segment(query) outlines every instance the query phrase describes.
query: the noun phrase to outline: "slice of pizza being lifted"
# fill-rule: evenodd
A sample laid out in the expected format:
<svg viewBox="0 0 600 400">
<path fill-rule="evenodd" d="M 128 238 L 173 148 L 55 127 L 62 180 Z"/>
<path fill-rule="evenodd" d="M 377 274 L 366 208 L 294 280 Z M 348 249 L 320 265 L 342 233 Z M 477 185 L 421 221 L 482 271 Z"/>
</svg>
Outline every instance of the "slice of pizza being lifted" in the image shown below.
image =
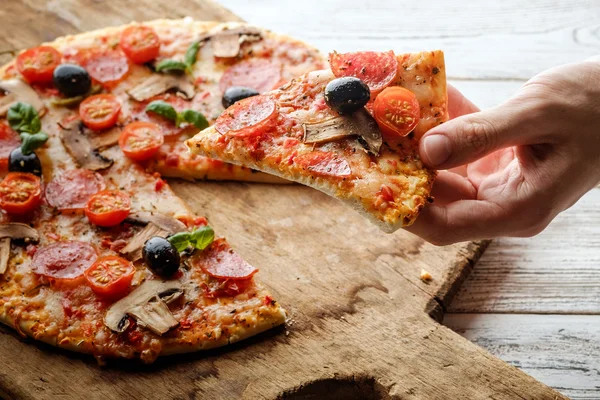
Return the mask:
<svg viewBox="0 0 600 400">
<path fill-rule="evenodd" d="M 418 156 L 418 140 L 429 129 L 448 119 L 445 69 L 443 52 L 437 51 L 397 55 L 391 52 L 330 53 L 330 69 L 308 73 L 271 92 L 241 100 L 231 106 L 219 117 L 214 125 L 198 134 L 186 143 L 192 153 L 206 155 L 227 162 L 252 168 L 311 186 L 350 204 L 387 232 L 412 224 L 425 204 L 432 200 L 430 193 L 436 172 L 424 166 Z"/>
</svg>

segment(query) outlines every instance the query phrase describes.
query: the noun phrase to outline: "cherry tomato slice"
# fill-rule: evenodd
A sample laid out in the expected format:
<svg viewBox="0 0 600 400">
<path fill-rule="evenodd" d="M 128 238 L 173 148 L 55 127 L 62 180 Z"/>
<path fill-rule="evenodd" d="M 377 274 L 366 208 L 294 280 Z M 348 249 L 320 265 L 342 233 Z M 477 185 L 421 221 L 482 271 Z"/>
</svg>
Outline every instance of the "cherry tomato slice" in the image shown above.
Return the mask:
<svg viewBox="0 0 600 400">
<path fill-rule="evenodd" d="M 101 296 L 112 298 L 116 298 L 124 296 L 129 290 L 133 276 L 135 272 L 135 268 L 131 262 L 121 257 L 115 256 L 109 256 L 100 258 L 90 267 L 83 273 L 89 285 L 95 293 Z"/>
<path fill-rule="evenodd" d="M 85 169 L 77 169 L 67 171 L 47 184 L 45 190 L 45 195 L 46 201 L 49 205 L 62 211 L 82 209 L 93 194 L 105 189 L 105 185 L 103 177 L 98 173 Z"/>
<path fill-rule="evenodd" d="M 125 78 L 129 71 L 129 62 L 125 54 L 120 50 L 103 50 L 95 49 L 82 51 L 76 55 L 76 59 L 88 72 L 93 79 L 109 89 L 112 88 Z"/>
<path fill-rule="evenodd" d="M 249 264 L 233 251 L 227 242 L 223 239 L 217 239 L 206 249 L 201 252 L 195 252 L 190 259 L 191 265 L 200 268 L 214 278 L 221 279 L 246 280 L 251 278 L 259 270 Z"/>
<path fill-rule="evenodd" d="M 158 125 L 147 122 L 133 122 L 125 127 L 119 138 L 119 145 L 124 154 L 131 159 L 138 161 L 143 161 L 152 158 L 159 150 L 164 141 L 164 137 Z"/>
<path fill-rule="evenodd" d="M 397 86 L 384 89 L 375 99 L 373 106 L 373 115 L 383 135 L 391 138 L 408 135 L 418 124 L 420 117 L 420 105 L 414 93 L 409 90 L 402 87 Z"/>
<path fill-rule="evenodd" d="M 10 154 L 13 150 L 21 145 L 21 141 L 18 135 L 8 124 L 4 122 L 0 122 L 0 171 L 6 171 L 8 166 L 8 159 Z"/>
<path fill-rule="evenodd" d="M 398 71 L 398 61 L 393 51 L 382 52 L 362 51 L 364 52 L 345 53 L 341 54 L 336 52 L 329 54 L 329 60 L 330 66 L 333 73 L 336 77 L 350 76 L 359 78 L 368 85 L 373 95 L 379 92 L 392 83 L 396 76 Z"/>
<path fill-rule="evenodd" d="M 98 94 L 87 98 L 79 105 L 79 115 L 85 125 L 89 128 L 95 130 L 103 130 L 113 127 L 117 122 L 119 114 L 121 108 L 121 104 L 117 98 L 111 94 Z"/>
<path fill-rule="evenodd" d="M 52 82 L 54 69 L 61 63 L 62 56 L 60 52 L 54 48 L 49 46 L 39 46 L 25 51 L 17 56 L 16 64 L 19 71 L 29 83 L 48 83 Z"/>
<path fill-rule="evenodd" d="M 152 28 L 145 26 L 132 26 L 125 29 L 122 33 L 120 39 L 120 47 L 130 60 L 138 64 L 142 64 L 153 60 L 158 56 L 160 47 L 160 41 L 158 36 Z"/>
<path fill-rule="evenodd" d="M 278 114 L 276 104 L 270 97 L 264 96 L 254 96 L 238 101 L 222 113 L 215 123 L 215 129 L 222 134 L 227 134 L 233 136 L 247 136 L 258 135 L 273 127 L 276 121 Z"/>
<path fill-rule="evenodd" d="M 307 170 L 311 173 L 318 176 L 341 178 L 351 176 L 351 170 L 350 166 L 346 160 L 338 157 L 331 153 L 320 151 L 312 151 L 314 152 L 299 155 L 293 158 L 294 163 L 302 168 Z"/>
<path fill-rule="evenodd" d="M 110 227 L 120 224 L 129 215 L 131 202 L 129 196 L 124 192 L 116 190 L 106 190 L 97 193 L 90 197 L 85 207 L 85 213 L 91 223 L 103 227 Z"/>
<path fill-rule="evenodd" d="M 63 241 L 39 248 L 36 252 L 32 260 L 32 269 L 34 273 L 57 279 L 72 279 L 80 277 L 97 259 L 97 255 L 96 251 L 90 244 L 79 241 Z"/>
<path fill-rule="evenodd" d="M 3 181 L 0 184 L 0 207 L 9 214 L 17 214 L 15 215 L 25 214 L 34 210 L 41 204 L 41 187 L 40 178 L 30 173 L 12 172 L 7 174 Z"/>
<path fill-rule="evenodd" d="M 219 88 L 223 94 L 230 86 L 240 86 L 250 88 L 262 93 L 276 88 L 282 79 L 282 65 L 261 57 L 260 59 L 251 59 L 242 61 L 235 64 L 227 69 L 222 76 L 219 83 Z"/>
</svg>

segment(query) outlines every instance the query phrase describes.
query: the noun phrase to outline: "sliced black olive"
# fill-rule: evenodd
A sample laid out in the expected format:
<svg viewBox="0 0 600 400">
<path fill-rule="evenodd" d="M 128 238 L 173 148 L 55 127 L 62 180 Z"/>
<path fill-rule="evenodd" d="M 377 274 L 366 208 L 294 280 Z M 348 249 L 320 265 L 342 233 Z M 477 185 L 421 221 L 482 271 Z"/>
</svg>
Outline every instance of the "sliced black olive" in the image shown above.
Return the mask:
<svg viewBox="0 0 600 400">
<path fill-rule="evenodd" d="M 260 94 L 255 90 L 250 88 L 238 86 L 232 86 L 227 89 L 224 94 L 222 98 L 222 104 L 224 108 L 228 108 L 236 102 L 249 97 L 255 96 Z"/>
<path fill-rule="evenodd" d="M 166 239 L 162 237 L 155 236 L 147 240 L 144 245 L 142 251 L 143 258 L 149 268 L 159 276 L 167 278 L 173 275 L 179 269 L 180 263 L 180 255 L 176 248 Z"/>
<path fill-rule="evenodd" d="M 343 77 L 332 80 L 328 83 L 325 89 L 325 100 L 328 106 L 339 113 L 347 115 L 351 114 L 367 104 L 370 98 L 370 88 L 361 80 L 354 77 Z"/>
<path fill-rule="evenodd" d="M 53 81 L 57 89 L 63 94 L 68 97 L 80 96 L 88 93 L 91 87 L 91 79 L 89 73 L 82 67 L 75 64 L 61 64 L 53 71 Z"/>
<path fill-rule="evenodd" d="M 9 158 L 9 164 L 8 168 L 10 172 L 25 172 L 32 173 L 38 176 L 41 176 L 42 166 L 39 158 L 34 151 L 26 155 L 22 153 L 21 147 L 17 147 L 10 153 Z"/>
</svg>

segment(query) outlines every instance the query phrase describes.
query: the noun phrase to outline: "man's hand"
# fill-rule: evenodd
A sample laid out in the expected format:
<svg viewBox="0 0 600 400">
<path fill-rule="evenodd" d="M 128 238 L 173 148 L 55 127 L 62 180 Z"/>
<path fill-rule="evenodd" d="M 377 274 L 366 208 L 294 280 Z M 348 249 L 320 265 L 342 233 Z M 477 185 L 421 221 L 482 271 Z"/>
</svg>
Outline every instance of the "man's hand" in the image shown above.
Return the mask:
<svg viewBox="0 0 600 400">
<path fill-rule="evenodd" d="M 426 165 L 441 170 L 433 186 L 434 204 L 426 206 L 417 220 L 408 230 L 437 245 L 443 245 L 461 241 L 506 236 L 529 237 L 541 232 L 557 214 L 573 205 L 581 196 L 600 182 L 600 62 L 587 61 L 582 63 L 557 67 L 544 72 L 531 79 L 513 97 L 497 107 L 482 112 L 454 88 L 449 87 L 449 109 L 451 120 L 427 132 L 420 141 L 420 155 Z"/>
</svg>

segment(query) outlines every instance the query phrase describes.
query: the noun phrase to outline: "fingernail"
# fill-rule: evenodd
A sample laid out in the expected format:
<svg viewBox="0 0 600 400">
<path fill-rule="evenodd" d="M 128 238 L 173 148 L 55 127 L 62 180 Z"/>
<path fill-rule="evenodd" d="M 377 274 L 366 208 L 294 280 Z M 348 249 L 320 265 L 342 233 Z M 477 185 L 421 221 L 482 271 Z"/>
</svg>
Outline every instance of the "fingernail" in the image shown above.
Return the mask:
<svg viewBox="0 0 600 400">
<path fill-rule="evenodd" d="M 450 140 L 446 136 L 438 134 L 434 134 L 436 135 L 426 136 L 423 140 L 423 149 L 427 159 L 429 160 L 429 163 L 435 166 L 440 165 L 447 161 L 451 154 L 451 149 Z"/>
</svg>

